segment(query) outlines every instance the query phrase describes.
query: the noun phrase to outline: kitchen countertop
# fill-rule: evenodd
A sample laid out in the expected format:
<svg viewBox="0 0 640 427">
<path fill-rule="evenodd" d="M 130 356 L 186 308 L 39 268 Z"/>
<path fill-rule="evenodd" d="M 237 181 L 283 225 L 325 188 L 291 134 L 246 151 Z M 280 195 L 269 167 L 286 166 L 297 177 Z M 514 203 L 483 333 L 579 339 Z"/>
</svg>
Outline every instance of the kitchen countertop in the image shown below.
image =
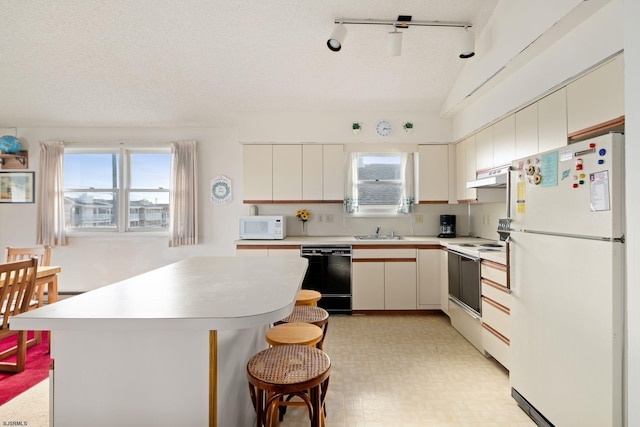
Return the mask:
<svg viewBox="0 0 640 427">
<path fill-rule="evenodd" d="M 275 246 L 298 245 L 333 245 L 337 244 L 350 245 L 384 245 L 389 247 L 407 245 L 439 245 L 445 247 L 452 247 L 461 252 L 506 265 L 506 252 L 502 251 L 478 251 L 477 248 L 467 248 L 456 246 L 465 243 L 483 244 L 484 243 L 503 243 L 496 240 L 492 240 L 469 236 L 462 236 L 454 238 L 440 238 L 436 236 L 402 236 L 402 240 L 388 240 L 384 239 L 376 240 L 359 240 L 352 236 L 291 236 L 281 240 L 235 240 L 236 246 Z"/>
</svg>

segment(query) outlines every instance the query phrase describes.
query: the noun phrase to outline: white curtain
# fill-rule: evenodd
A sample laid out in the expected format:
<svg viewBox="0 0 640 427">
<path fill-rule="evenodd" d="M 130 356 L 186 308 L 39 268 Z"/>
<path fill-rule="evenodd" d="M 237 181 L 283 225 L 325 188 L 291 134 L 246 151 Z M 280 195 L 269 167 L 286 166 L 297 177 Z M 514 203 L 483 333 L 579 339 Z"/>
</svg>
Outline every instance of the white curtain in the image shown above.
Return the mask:
<svg viewBox="0 0 640 427">
<path fill-rule="evenodd" d="M 358 212 L 359 203 L 358 200 L 358 177 L 357 173 L 358 169 L 358 162 L 357 153 L 345 153 L 345 190 L 344 207 L 346 213 L 353 213 Z"/>
<path fill-rule="evenodd" d="M 414 169 L 415 165 L 413 153 L 402 153 L 401 160 L 401 175 L 404 179 L 404 183 L 398 208 L 398 213 L 409 213 L 413 211 L 413 206 L 415 202 L 415 186 Z"/>
<path fill-rule="evenodd" d="M 176 141 L 171 143 L 171 174 L 170 197 L 170 235 L 169 246 L 173 247 L 189 245 L 194 245 L 198 244 L 197 215 L 197 194 L 196 141 Z"/>
<path fill-rule="evenodd" d="M 67 244 L 65 229 L 63 175 L 64 143 L 60 141 L 42 141 L 40 145 L 40 167 L 38 186 L 37 231 L 37 244 L 49 246 L 62 246 Z"/>
</svg>

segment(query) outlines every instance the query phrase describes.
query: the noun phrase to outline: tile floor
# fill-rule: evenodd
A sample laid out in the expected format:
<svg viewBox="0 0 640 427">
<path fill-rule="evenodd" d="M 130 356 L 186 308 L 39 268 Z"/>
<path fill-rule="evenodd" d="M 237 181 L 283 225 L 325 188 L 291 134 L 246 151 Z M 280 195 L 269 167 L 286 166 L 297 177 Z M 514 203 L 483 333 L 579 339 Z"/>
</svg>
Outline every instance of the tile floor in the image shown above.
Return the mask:
<svg viewBox="0 0 640 427">
<path fill-rule="evenodd" d="M 485 357 L 452 328 L 447 317 L 443 315 L 356 315 L 331 317 L 324 348 L 333 361 L 327 403 L 327 427 L 378 427 L 423 426 L 444 427 L 535 426 L 528 416 L 522 412 L 511 397 L 507 371 L 493 359 Z M 293 427 L 309 426 L 304 408 L 292 407 L 287 410 L 282 426 Z"/>
<path fill-rule="evenodd" d="M 355 315 L 351 316 L 332 316 L 324 348 L 332 360 L 332 370 L 327 401 L 327 427 L 519 427 L 536 427 L 533 423 L 518 407 L 511 397 L 507 371 L 493 359 L 486 358 L 451 327 L 448 318 L 443 315 Z M 0 422 L 28 420 L 29 427 L 48 427 L 48 386 L 46 381 L 0 407 Z M 303 408 L 290 407 L 281 426 L 286 427 L 306 427 L 310 424 Z"/>
</svg>

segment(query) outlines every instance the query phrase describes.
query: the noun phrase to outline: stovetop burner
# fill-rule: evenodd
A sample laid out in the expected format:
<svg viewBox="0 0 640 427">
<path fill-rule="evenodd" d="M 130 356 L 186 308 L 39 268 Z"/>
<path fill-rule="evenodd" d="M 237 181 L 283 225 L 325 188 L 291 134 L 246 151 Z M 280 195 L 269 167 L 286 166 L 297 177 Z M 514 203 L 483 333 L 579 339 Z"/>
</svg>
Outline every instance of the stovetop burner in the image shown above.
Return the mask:
<svg viewBox="0 0 640 427">
<path fill-rule="evenodd" d="M 486 243 L 484 244 L 480 244 L 480 246 L 485 247 L 498 248 L 502 247 L 502 245 L 495 243 Z"/>
<path fill-rule="evenodd" d="M 460 243 L 462 244 L 458 244 L 458 246 L 465 247 L 476 247 L 476 245 L 475 244 L 465 243 Z"/>
</svg>

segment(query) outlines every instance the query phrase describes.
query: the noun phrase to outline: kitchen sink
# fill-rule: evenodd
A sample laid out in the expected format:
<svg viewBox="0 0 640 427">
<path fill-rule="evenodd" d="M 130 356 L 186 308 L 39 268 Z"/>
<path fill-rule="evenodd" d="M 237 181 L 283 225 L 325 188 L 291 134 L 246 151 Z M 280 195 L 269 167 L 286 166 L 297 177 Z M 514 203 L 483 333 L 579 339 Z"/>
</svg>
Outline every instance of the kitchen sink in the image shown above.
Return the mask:
<svg viewBox="0 0 640 427">
<path fill-rule="evenodd" d="M 361 236 L 356 236 L 354 237 L 358 240 L 401 240 L 405 239 L 401 236 L 392 236 L 394 237 L 389 236 L 385 236 L 367 235 L 363 235 Z"/>
</svg>

